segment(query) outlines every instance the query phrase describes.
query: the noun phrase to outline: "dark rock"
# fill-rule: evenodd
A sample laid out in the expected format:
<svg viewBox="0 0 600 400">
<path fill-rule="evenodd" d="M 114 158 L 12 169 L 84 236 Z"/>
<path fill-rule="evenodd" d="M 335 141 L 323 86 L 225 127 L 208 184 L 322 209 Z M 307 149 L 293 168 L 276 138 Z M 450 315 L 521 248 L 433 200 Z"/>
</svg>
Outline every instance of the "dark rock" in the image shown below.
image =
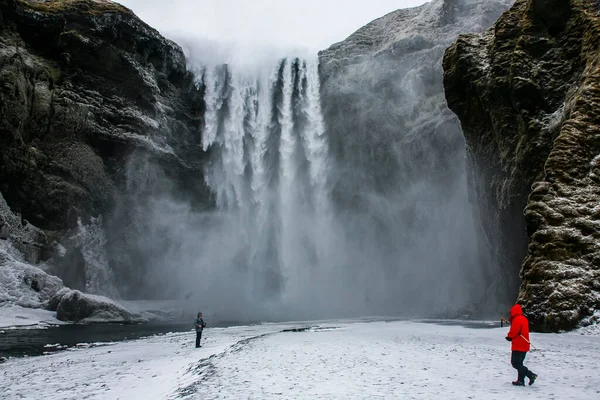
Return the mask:
<svg viewBox="0 0 600 400">
<path fill-rule="evenodd" d="M 52 311 L 56 310 L 58 319 L 62 321 L 76 322 L 80 322 L 84 320 L 88 322 L 131 322 L 133 318 L 132 314 L 121 306 L 108 298 L 81 293 L 80 291 L 67 289 L 65 288 L 57 293 L 50 301 L 48 308 Z"/>
<path fill-rule="evenodd" d="M 190 175 L 201 179 L 201 132 L 204 108 L 202 89 L 196 86 L 192 74 L 187 71 L 182 50 L 142 22 L 129 10 L 115 3 L 89 0 L 67 1 L 2 0 L 0 6 L 4 22 L 0 34 L 0 102 L 2 109 L 0 120 L 0 187 L 9 205 L 19 205 L 19 212 L 36 226 L 46 229 L 59 230 L 75 227 L 79 219 L 85 221 L 110 209 L 119 193 L 126 158 L 134 151 L 145 152 L 187 191 L 205 191 L 202 185 L 186 185 Z"/>
<path fill-rule="evenodd" d="M 108 232 L 105 246 L 113 256 L 107 263 L 123 285 L 143 274 L 149 256 L 137 248 L 145 231 L 144 224 L 148 219 L 144 206 L 153 196 L 171 193 L 197 207 L 212 206 L 212 199 L 203 177 L 202 129 L 204 124 L 204 89 L 187 69 L 182 49 L 137 18 L 130 10 L 114 2 L 97 0 L 0 0 L 0 189 L 9 206 L 25 220 L 42 229 L 55 241 L 66 240 L 68 232 L 90 224 L 103 214 L 103 229 Z M 56 254 L 51 251 L 48 242 L 22 241 L 14 245 L 26 254 L 27 260 L 36 263 Z M 81 258 L 70 268 L 57 267 L 61 276 L 78 288 L 82 288 Z M 0 222 L 0 237 L 8 236 L 6 228 Z M 66 252 L 73 252 L 78 245 L 69 243 Z"/>
<path fill-rule="evenodd" d="M 482 217 L 491 245 L 498 249 L 496 259 L 513 274 L 521 269 L 522 282 L 518 301 L 527 309 L 534 330 L 555 331 L 573 328 L 600 308 L 600 293 L 595 285 L 600 278 L 600 226 L 598 219 L 600 188 L 598 180 L 600 115 L 600 72 L 597 66 L 600 59 L 600 20 L 594 4 L 588 1 L 531 1 L 519 0 L 491 29 L 480 35 L 462 35 L 446 52 L 444 59 L 444 82 L 448 104 L 461 121 L 466 140 L 473 177 L 470 182 L 484 213 Z"/>
<path fill-rule="evenodd" d="M 571 15 L 571 0 L 533 0 L 533 7 L 534 15 L 546 24 L 549 33 L 555 35 L 561 32 L 565 27 Z"/>
</svg>

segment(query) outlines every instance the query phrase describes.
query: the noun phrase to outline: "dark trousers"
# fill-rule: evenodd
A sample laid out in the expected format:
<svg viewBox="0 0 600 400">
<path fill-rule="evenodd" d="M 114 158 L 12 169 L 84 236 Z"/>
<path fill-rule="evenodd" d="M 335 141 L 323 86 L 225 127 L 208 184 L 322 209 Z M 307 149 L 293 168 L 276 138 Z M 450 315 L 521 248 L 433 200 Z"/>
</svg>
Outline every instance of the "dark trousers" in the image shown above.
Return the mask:
<svg viewBox="0 0 600 400">
<path fill-rule="evenodd" d="M 202 334 L 202 332 L 201 330 L 196 332 L 196 341 L 195 343 L 196 347 L 200 347 L 200 343 Z"/>
<path fill-rule="evenodd" d="M 534 374 L 526 367 L 523 364 L 527 353 L 519 351 L 512 351 L 511 360 L 511 364 L 518 372 L 518 382 L 524 382 L 525 377 L 531 378 Z"/>
</svg>

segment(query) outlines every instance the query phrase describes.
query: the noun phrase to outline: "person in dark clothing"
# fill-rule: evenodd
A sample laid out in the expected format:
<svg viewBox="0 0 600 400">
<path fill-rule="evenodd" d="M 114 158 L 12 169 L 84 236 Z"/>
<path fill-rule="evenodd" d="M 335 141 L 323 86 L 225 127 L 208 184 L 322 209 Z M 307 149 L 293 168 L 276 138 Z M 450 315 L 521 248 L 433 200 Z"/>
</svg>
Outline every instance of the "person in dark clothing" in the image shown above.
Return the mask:
<svg viewBox="0 0 600 400">
<path fill-rule="evenodd" d="M 518 372 L 518 379 L 511 383 L 516 386 L 525 386 L 525 377 L 529 378 L 529 385 L 532 386 L 538 376 L 532 372 L 523 364 L 527 353 L 530 349 L 529 328 L 528 320 L 523 314 L 522 308 L 518 303 L 511 308 L 509 321 L 511 325 L 510 329 L 506 337 L 506 341 L 511 341 L 511 364 Z"/>
<path fill-rule="evenodd" d="M 200 343 L 203 329 L 206 325 L 202 318 L 203 314 L 199 312 L 195 321 L 194 324 L 196 332 L 196 348 L 201 347 Z"/>
</svg>

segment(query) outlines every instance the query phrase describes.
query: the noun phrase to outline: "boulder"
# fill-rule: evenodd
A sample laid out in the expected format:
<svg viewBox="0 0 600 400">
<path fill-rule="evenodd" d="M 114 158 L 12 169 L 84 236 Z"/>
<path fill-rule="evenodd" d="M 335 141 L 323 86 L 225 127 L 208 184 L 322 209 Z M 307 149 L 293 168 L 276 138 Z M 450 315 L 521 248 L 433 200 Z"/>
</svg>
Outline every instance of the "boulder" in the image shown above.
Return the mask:
<svg viewBox="0 0 600 400">
<path fill-rule="evenodd" d="M 73 290 L 65 288 L 54 295 L 49 303 L 49 310 L 57 312 L 57 319 L 62 321 L 92 323 L 115 323 L 132 322 L 139 321 L 139 317 L 133 315 L 123 307 L 111 299 L 101 296 L 85 294 L 77 290 Z"/>
</svg>

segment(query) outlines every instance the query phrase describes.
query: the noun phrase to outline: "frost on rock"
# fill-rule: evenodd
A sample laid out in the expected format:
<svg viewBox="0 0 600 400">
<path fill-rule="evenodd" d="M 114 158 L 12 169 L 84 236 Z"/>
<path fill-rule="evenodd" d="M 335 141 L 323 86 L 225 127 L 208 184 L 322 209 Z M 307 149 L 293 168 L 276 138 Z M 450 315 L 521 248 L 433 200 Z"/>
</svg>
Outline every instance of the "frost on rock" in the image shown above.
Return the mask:
<svg viewBox="0 0 600 400">
<path fill-rule="evenodd" d="M 42 249 L 46 242 L 46 238 L 43 232 L 35 227 L 19 216 L 13 213 L 6 202 L 0 191 L 0 241 L 8 242 L 13 247 L 20 252 L 23 256 L 24 261 L 31 263 L 39 263 L 42 257 Z"/>
<path fill-rule="evenodd" d="M 134 315 L 116 302 L 106 297 L 81 293 L 80 291 L 64 288 L 53 296 L 49 303 L 49 309 L 57 312 L 57 319 L 64 321 L 89 323 L 108 322 L 141 322 L 139 317 Z"/>
<path fill-rule="evenodd" d="M 41 259 L 42 248 L 46 240 L 44 234 L 32 225 L 22 221 L 20 217 L 12 213 L 0 192 L 0 304 L 15 304 L 23 307 L 40 308 L 59 290 L 64 286 L 59 278 L 48 274 L 41 269 L 28 263 L 37 262 Z"/>
<path fill-rule="evenodd" d="M 578 329 L 578 332 L 583 335 L 600 335 L 600 310 L 597 310 L 593 315 L 582 320 L 581 325 L 582 327 Z"/>
<path fill-rule="evenodd" d="M 63 287 L 62 281 L 58 278 L 48 274 L 39 268 L 30 265 L 14 257 L 16 252 L 4 243 L 0 241 L 0 304 L 9 303 L 15 304 L 23 307 L 38 308 L 43 307 L 48 300 L 58 291 Z"/>
</svg>

